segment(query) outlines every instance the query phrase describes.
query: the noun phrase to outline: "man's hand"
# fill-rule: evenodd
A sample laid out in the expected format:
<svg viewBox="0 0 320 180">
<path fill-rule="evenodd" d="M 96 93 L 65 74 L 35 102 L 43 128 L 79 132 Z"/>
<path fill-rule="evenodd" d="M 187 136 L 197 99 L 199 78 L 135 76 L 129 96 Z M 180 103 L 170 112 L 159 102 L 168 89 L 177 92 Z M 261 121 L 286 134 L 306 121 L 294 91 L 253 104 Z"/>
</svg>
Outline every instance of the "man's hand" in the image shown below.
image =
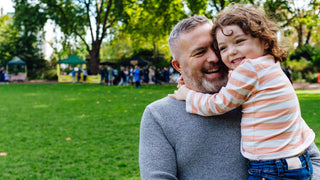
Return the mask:
<svg viewBox="0 0 320 180">
<path fill-rule="evenodd" d="M 168 94 L 168 96 L 174 98 L 178 100 L 186 100 L 187 95 L 190 89 L 188 89 L 185 85 L 181 85 L 179 89 L 174 91 L 174 94 Z"/>
</svg>

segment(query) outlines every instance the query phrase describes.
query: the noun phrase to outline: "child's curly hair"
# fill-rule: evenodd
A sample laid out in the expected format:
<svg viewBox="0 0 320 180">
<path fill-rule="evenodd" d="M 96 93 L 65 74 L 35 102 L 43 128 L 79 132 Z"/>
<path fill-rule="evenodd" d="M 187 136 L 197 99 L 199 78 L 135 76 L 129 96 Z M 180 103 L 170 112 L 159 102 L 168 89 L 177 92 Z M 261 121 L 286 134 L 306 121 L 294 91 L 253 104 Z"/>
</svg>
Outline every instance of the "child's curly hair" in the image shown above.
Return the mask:
<svg viewBox="0 0 320 180">
<path fill-rule="evenodd" d="M 266 43 L 266 54 L 270 54 L 274 56 L 276 61 L 282 62 L 286 60 L 287 56 L 287 50 L 279 44 L 277 37 L 277 33 L 279 29 L 278 25 L 274 22 L 268 19 L 263 11 L 256 8 L 251 7 L 247 7 L 243 5 L 233 4 L 219 12 L 214 22 L 214 26 L 212 32 L 213 38 L 214 36 L 214 41 L 213 45 L 215 50 L 218 50 L 218 46 L 217 42 L 216 37 L 217 30 L 221 29 L 225 26 L 232 25 L 238 25 L 242 29 L 245 34 L 250 34 L 252 37 L 257 38 Z"/>
</svg>

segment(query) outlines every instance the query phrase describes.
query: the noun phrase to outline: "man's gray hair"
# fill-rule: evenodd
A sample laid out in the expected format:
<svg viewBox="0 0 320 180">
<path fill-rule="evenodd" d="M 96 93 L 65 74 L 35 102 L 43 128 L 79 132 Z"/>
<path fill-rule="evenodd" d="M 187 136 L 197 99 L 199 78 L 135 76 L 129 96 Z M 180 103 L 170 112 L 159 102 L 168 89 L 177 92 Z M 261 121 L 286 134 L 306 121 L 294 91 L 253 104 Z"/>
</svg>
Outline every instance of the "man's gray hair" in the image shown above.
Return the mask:
<svg viewBox="0 0 320 180">
<path fill-rule="evenodd" d="M 177 41 L 181 33 L 189 32 L 190 31 L 196 27 L 203 24 L 208 23 L 212 24 L 212 21 L 211 21 L 207 18 L 204 16 L 193 16 L 182 20 L 177 24 L 175 26 L 171 32 L 168 40 L 169 44 L 169 48 L 172 56 L 173 56 L 174 60 L 176 58 L 174 52 L 175 46 L 176 48 Z"/>
</svg>

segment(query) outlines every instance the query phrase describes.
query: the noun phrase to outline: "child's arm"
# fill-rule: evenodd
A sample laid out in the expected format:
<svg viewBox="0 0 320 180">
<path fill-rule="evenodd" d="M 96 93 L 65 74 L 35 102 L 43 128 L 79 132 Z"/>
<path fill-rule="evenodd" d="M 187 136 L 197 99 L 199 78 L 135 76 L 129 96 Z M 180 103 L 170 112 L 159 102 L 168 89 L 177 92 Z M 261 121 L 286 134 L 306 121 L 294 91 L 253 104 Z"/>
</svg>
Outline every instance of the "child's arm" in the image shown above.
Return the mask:
<svg viewBox="0 0 320 180">
<path fill-rule="evenodd" d="M 253 67 L 249 73 L 248 70 L 244 68 L 236 68 L 232 73 L 226 86 L 221 89 L 218 93 L 214 94 L 205 94 L 193 91 L 194 90 L 189 90 L 187 94 L 186 101 L 186 108 L 187 112 L 204 116 L 210 116 L 223 114 L 230 111 L 243 104 L 249 98 L 253 91 L 255 91 L 258 83 L 257 76 L 256 72 L 252 71 Z"/>
</svg>

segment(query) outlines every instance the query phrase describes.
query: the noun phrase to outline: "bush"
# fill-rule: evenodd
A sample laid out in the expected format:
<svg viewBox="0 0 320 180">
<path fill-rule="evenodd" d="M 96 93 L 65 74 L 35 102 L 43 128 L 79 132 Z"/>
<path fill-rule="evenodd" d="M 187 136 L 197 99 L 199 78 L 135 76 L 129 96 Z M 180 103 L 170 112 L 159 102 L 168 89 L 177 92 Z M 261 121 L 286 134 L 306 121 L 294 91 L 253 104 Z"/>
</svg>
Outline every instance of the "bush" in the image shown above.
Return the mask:
<svg viewBox="0 0 320 180">
<path fill-rule="evenodd" d="M 305 60 L 311 61 L 312 59 L 313 54 L 314 56 L 314 49 L 311 45 L 307 44 L 299 47 L 289 56 L 291 60 L 298 60 L 298 61 L 302 58 L 307 59 Z"/>
<path fill-rule="evenodd" d="M 56 69 L 50 69 L 43 72 L 43 79 L 50 80 L 58 80 L 57 71 Z"/>
<path fill-rule="evenodd" d="M 292 74 L 291 78 L 292 76 L 292 81 L 299 82 L 305 82 L 305 81 L 302 77 L 302 73 L 301 72 L 297 72 L 293 71 Z"/>
<path fill-rule="evenodd" d="M 305 75 L 305 77 L 306 81 L 310 83 L 317 83 L 317 77 L 318 73 L 309 71 L 303 75 Z"/>
<path fill-rule="evenodd" d="M 320 72 L 320 44 L 318 47 L 317 45 L 314 49 L 314 55 L 312 57 L 312 62 L 314 67 L 317 72 Z"/>
</svg>

